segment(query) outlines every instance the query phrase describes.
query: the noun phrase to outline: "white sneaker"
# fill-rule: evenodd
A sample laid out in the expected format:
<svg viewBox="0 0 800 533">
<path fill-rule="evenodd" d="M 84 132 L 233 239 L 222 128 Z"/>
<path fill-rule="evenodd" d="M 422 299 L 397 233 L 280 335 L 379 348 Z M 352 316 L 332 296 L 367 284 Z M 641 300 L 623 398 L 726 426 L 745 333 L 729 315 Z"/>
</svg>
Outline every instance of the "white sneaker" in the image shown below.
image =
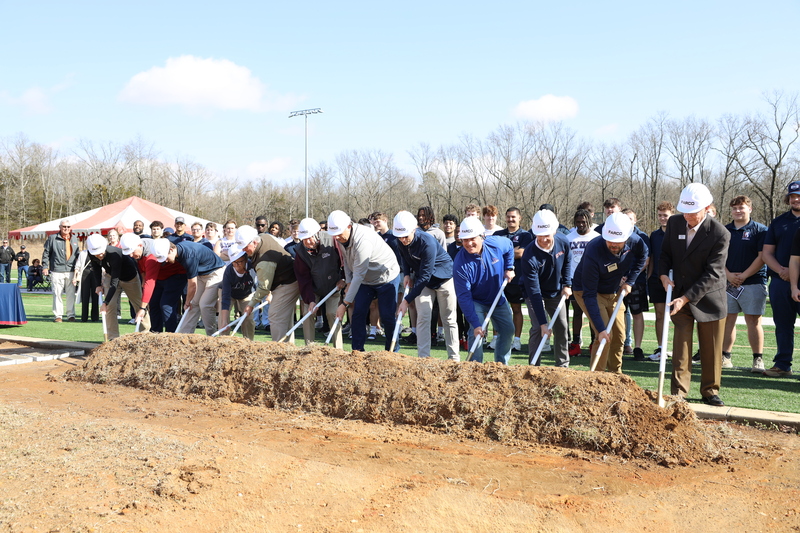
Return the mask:
<svg viewBox="0 0 800 533">
<path fill-rule="evenodd" d="M 751 370 L 752 373 L 764 373 L 765 369 L 763 361 L 763 358 L 759 356 L 760 357 L 754 357 L 753 360 L 753 364 Z"/>
<path fill-rule="evenodd" d="M 552 351 L 552 346 L 548 343 L 546 343 L 542 350 L 543 353 L 551 353 Z"/>
<path fill-rule="evenodd" d="M 137 324 L 135 319 L 130 319 L 128 323 L 128 324 L 133 325 Z"/>
<path fill-rule="evenodd" d="M 521 342 L 521 341 L 519 337 L 515 337 L 512 342 L 512 351 L 522 351 Z"/>
<path fill-rule="evenodd" d="M 723 355 L 722 358 L 722 368 L 733 368 L 732 359 L 732 357 Z"/>
<path fill-rule="evenodd" d="M 491 350 L 494 350 L 496 345 L 497 340 L 497 336 L 494 336 L 488 346 Z"/>
<path fill-rule="evenodd" d="M 660 361 L 661 357 L 661 347 L 657 347 L 654 351 L 649 357 L 650 360 L 655 361 Z"/>
</svg>

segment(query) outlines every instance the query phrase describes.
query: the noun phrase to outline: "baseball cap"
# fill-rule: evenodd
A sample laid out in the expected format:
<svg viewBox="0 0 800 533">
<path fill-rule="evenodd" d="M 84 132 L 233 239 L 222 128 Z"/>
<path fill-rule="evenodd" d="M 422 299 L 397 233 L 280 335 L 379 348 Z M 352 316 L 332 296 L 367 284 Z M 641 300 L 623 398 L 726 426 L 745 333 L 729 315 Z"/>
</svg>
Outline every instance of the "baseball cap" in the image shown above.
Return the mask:
<svg viewBox="0 0 800 533">
<path fill-rule="evenodd" d="M 396 237 L 405 237 L 410 235 L 418 226 L 416 217 L 408 211 L 401 211 L 396 214 L 393 220 L 392 234 Z"/>
<path fill-rule="evenodd" d="M 332 236 L 336 236 L 342 234 L 351 223 L 349 215 L 339 210 L 335 210 L 329 214 L 327 222 L 328 228 L 328 233 Z"/>
<path fill-rule="evenodd" d="M 176 217 L 174 221 L 175 226 L 176 225 L 180 223 L 183 224 L 185 224 L 184 217 Z"/>
<path fill-rule="evenodd" d="M 312 218 L 306 218 L 301 220 L 298 227 L 298 239 L 303 240 L 312 237 L 318 233 L 321 228 L 320 224 Z"/>
<path fill-rule="evenodd" d="M 678 212 L 690 214 L 700 212 L 713 203 L 713 197 L 710 191 L 705 185 L 698 183 L 690 183 L 681 191 L 680 199 L 676 208 Z"/>
<path fill-rule="evenodd" d="M 546 209 L 542 209 L 535 214 L 533 218 L 533 226 L 531 231 L 537 236 L 552 235 L 556 233 L 559 223 L 556 216 L 553 211 Z"/>
<path fill-rule="evenodd" d="M 98 233 L 94 233 L 89 236 L 86 241 L 87 247 L 88 252 L 92 255 L 97 255 L 105 252 L 108 242 L 102 235 Z"/>
<path fill-rule="evenodd" d="M 788 185 L 787 190 L 786 196 L 793 194 L 800 194 L 800 181 L 793 181 Z"/>
<path fill-rule="evenodd" d="M 133 233 L 124 233 L 120 238 L 119 245 L 124 255 L 130 255 L 142 242 L 141 238 L 137 235 Z"/>
<path fill-rule="evenodd" d="M 605 222 L 602 231 L 602 236 L 604 240 L 615 243 L 619 243 L 626 242 L 633 232 L 633 225 L 630 219 L 627 215 L 620 212 L 616 212 L 609 216 Z"/>
<path fill-rule="evenodd" d="M 251 243 L 257 238 L 259 234 L 256 229 L 249 225 L 242 225 L 236 229 L 235 235 L 234 239 L 237 246 L 241 248 L 245 247 Z"/>
<path fill-rule="evenodd" d="M 471 216 L 465 218 L 460 225 L 459 236 L 460 239 L 467 239 L 476 237 L 485 233 L 485 229 L 480 220 L 477 217 Z"/>
<path fill-rule="evenodd" d="M 170 249 L 170 241 L 166 239 L 155 239 L 153 242 L 153 254 L 156 258 L 159 263 L 165 262 Z"/>
<path fill-rule="evenodd" d="M 548 210 L 552 212 L 555 212 L 555 209 L 553 205 L 549 203 L 544 203 L 546 204 L 542 204 L 539 209 L 542 210 Z"/>
<path fill-rule="evenodd" d="M 171 227 L 166 227 L 165 229 L 164 227 L 163 234 L 166 235 L 171 235 L 175 233 L 175 229 Z"/>
<path fill-rule="evenodd" d="M 20 249 L 24 249 L 22 250 L 26 249 L 26 246 L 25 245 L 21 245 L 20 248 Z"/>
</svg>

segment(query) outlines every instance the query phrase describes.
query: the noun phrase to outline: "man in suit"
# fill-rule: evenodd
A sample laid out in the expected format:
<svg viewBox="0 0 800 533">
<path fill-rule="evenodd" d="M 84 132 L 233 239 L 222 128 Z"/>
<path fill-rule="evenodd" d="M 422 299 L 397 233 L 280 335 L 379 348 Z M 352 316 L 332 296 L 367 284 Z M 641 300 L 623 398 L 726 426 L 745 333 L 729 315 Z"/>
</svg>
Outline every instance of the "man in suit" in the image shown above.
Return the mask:
<svg viewBox="0 0 800 533">
<path fill-rule="evenodd" d="M 719 394 L 720 388 L 725 319 L 727 314 L 726 277 L 725 266 L 731 233 L 707 212 L 714 199 L 706 186 L 692 182 L 682 192 L 676 209 L 683 214 L 670 217 L 667 223 L 659 263 L 660 278 L 665 289 L 673 287 L 670 316 L 674 325 L 671 394 L 687 397 L 691 379 L 691 358 L 694 322 L 697 322 L 699 350 L 701 362 L 701 394 L 705 403 L 715 406 L 724 406 Z M 671 269 L 674 273 L 674 280 L 670 280 L 668 274 Z"/>
</svg>

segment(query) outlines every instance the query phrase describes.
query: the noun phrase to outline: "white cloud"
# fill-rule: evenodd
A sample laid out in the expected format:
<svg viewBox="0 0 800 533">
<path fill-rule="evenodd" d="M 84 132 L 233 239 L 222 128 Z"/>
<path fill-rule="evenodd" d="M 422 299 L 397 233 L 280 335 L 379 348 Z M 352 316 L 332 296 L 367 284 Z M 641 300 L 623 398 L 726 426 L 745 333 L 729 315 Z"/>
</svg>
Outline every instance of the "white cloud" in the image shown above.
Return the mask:
<svg viewBox="0 0 800 533">
<path fill-rule="evenodd" d="M 187 55 L 168 59 L 164 67 L 157 66 L 133 76 L 120 93 L 119 100 L 127 102 L 155 106 L 177 105 L 196 111 L 205 111 L 215 109 L 256 111 L 287 110 L 301 99 L 291 95 L 280 95 L 272 91 L 247 68 L 224 59 L 202 58 Z"/>
<path fill-rule="evenodd" d="M 576 100 L 568 96 L 557 96 L 549 94 L 543 96 L 539 99 L 520 102 L 514 109 L 514 115 L 519 118 L 540 121 L 557 121 L 562 119 L 575 117 L 578 113 L 578 104 Z"/>
<path fill-rule="evenodd" d="M 247 166 L 246 173 L 249 177 L 256 178 L 273 176 L 279 174 L 291 166 L 291 158 L 276 158 L 268 161 L 258 162 L 253 162 Z"/>
<path fill-rule="evenodd" d="M 52 96 L 68 88 L 71 84 L 71 76 L 68 76 L 65 80 L 49 88 L 43 88 L 38 86 L 34 86 L 27 89 L 18 97 L 13 96 L 7 92 L 0 92 L 0 100 L 12 105 L 21 107 L 31 114 L 48 114 L 54 109 L 50 101 Z"/>
</svg>

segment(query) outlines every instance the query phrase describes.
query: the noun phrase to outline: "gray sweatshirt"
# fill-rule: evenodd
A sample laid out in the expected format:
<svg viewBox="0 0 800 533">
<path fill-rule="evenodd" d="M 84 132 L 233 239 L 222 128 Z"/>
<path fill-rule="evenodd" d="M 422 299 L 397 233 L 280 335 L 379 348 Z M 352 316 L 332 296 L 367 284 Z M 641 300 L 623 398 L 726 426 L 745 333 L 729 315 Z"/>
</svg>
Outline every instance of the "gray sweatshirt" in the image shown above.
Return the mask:
<svg viewBox="0 0 800 533">
<path fill-rule="evenodd" d="M 344 300 L 352 303 L 362 283 L 368 285 L 381 285 L 392 281 L 399 275 L 400 271 L 395 254 L 378 233 L 371 228 L 353 223 L 350 239 L 346 245 L 336 242 L 342 253 L 346 281 L 350 284 Z"/>
</svg>

